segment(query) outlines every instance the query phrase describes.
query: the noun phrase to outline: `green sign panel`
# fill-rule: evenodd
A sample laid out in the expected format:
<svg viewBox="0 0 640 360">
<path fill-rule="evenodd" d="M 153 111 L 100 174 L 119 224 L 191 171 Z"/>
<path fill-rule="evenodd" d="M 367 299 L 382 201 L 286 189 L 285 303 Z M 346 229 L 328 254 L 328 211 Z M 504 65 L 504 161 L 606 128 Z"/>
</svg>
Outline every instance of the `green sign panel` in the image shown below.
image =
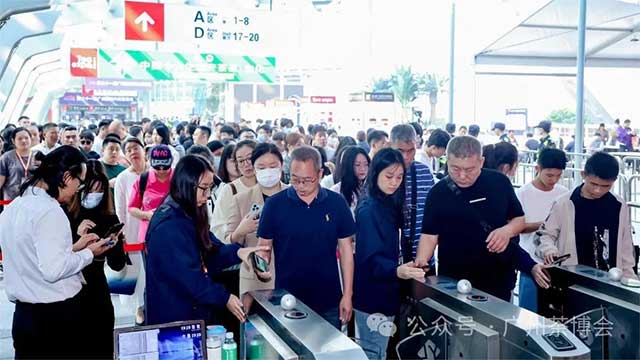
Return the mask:
<svg viewBox="0 0 640 360">
<path fill-rule="evenodd" d="M 275 57 L 232 56 L 210 53 L 202 53 L 198 54 L 177 52 L 164 52 L 129 50 L 116 50 L 98 49 L 98 76 L 102 78 L 121 78 L 141 80 L 191 80 L 274 83 L 276 71 L 275 65 L 276 61 Z"/>
</svg>

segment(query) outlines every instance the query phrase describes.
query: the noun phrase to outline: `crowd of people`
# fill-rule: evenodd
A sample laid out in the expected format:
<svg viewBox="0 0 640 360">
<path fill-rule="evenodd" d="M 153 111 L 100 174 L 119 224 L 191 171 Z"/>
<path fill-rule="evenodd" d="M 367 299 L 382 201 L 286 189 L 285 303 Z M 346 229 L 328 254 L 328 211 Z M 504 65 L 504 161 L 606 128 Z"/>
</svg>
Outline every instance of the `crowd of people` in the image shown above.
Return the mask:
<svg viewBox="0 0 640 360">
<path fill-rule="evenodd" d="M 286 119 L 262 124 L 254 130 L 245 123 L 219 123 L 211 127 L 192 121 L 171 124 L 145 118 L 138 124 L 104 120 L 87 128 L 64 124 L 35 125 L 26 117 L 3 130 L 3 153 L 0 157 L 0 187 L 5 206 L 0 216 L 0 239 L 7 296 L 16 304 L 12 334 L 17 357 L 112 357 L 114 317 L 104 264 L 116 273 L 130 266 L 140 270 L 134 291 L 137 325 L 201 319 L 210 324 L 221 324 L 235 333 L 252 306 L 251 290 L 286 289 L 339 330 L 353 319 L 368 357 L 384 359 L 389 341 L 393 344 L 406 335 L 401 332 L 390 338 L 369 330 L 366 318 L 377 312 L 398 323 L 411 311 L 409 280 L 437 274 L 470 281 L 477 288 L 510 302 L 519 272 L 519 306 L 536 311 L 537 291 L 554 282 L 544 268 L 560 255 L 571 254 L 564 264 L 582 264 L 605 270 L 618 266 L 628 278 L 637 275 L 627 204 L 609 191 L 619 174 L 618 163 L 612 156 L 598 150 L 586 161 L 583 183 L 571 191 L 558 183 L 568 159 L 549 136 L 551 123 L 541 121 L 535 180 L 515 191 L 510 180 L 518 167 L 519 153 L 513 139 L 500 122 L 495 124 L 496 143 L 480 144 L 478 126 L 425 130 L 417 123 L 395 125 L 389 133 L 377 128 L 359 132 L 354 138 L 318 124 L 303 128 Z"/>
</svg>

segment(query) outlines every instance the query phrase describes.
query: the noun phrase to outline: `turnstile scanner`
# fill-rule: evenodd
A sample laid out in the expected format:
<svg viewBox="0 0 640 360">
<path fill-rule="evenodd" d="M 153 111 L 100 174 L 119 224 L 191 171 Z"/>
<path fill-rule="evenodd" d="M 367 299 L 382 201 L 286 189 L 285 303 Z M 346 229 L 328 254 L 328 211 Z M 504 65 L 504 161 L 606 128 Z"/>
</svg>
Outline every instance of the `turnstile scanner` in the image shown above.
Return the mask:
<svg viewBox="0 0 640 360">
<path fill-rule="evenodd" d="M 457 281 L 443 276 L 425 278 L 425 282 L 413 281 L 413 298 L 415 302 L 415 312 L 401 321 L 405 321 L 409 335 L 400 341 L 395 351 L 400 359 L 570 359 L 590 359 L 590 350 L 562 324 L 552 321 L 481 291 L 474 289 L 464 295 L 457 290 Z"/>
<path fill-rule="evenodd" d="M 640 359 L 640 289 L 623 285 L 619 281 L 611 280 L 607 272 L 581 265 L 574 266 L 556 266 L 548 269 L 552 278 L 552 288 L 539 292 L 539 304 L 538 309 L 541 315 L 564 322 L 570 330 L 590 348 L 593 358 L 614 359 Z"/>
<path fill-rule="evenodd" d="M 294 308 L 290 310 L 283 309 L 280 304 L 282 297 L 288 293 L 283 290 L 265 290 L 249 292 L 254 299 L 246 322 L 241 326 L 240 335 L 240 359 L 256 360 L 271 359 L 341 359 L 366 360 L 367 358 L 362 348 L 304 304 L 298 300 Z"/>
</svg>

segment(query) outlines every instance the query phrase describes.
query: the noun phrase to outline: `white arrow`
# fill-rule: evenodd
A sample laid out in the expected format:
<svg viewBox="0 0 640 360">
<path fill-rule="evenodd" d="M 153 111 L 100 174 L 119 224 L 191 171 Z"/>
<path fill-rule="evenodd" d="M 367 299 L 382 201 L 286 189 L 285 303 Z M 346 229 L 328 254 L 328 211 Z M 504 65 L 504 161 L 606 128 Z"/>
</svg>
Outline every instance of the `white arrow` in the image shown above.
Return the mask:
<svg viewBox="0 0 640 360">
<path fill-rule="evenodd" d="M 154 19 L 145 11 L 134 20 L 135 25 L 136 24 L 142 24 L 142 29 L 143 33 L 148 31 L 148 26 L 149 24 L 154 25 L 155 23 Z"/>
</svg>

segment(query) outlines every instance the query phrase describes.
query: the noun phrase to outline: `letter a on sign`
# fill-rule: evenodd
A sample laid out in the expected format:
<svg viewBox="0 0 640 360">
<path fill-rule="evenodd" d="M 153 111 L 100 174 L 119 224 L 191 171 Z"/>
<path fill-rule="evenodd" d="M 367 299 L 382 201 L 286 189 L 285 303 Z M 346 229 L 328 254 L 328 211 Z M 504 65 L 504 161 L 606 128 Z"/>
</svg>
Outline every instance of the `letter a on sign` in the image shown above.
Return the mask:
<svg viewBox="0 0 640 360">
<path fill-rule="evenodd" d="M 151 3 L 143 2 L 125 1 L 125 40 L 164 41 L 164 4 L 160 3 Z"/>
</svg>

